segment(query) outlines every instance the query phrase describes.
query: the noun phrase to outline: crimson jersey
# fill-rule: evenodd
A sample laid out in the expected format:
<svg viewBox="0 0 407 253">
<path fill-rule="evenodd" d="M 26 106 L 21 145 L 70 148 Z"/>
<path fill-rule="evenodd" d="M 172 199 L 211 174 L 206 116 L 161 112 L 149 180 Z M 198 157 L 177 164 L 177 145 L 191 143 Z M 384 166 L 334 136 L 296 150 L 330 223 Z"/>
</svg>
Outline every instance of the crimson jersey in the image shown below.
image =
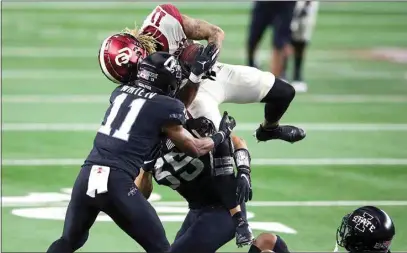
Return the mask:
<svg viewBox="0 0 407 253">
<path fill-rule="evenodd" d="M 163 51 L 168 52 L 176 55 L 184 47 L 184 43 L 188 40 L 183 28 L 183 23 L 181 14 L 175 6 L 171 4 L 164 4 L 156 7 L 147 17 L 144 21 L 142 26 L 140 29 L 141 34 L 151 35 L 160 43 L 157 48 L 157 51 Z"/>
</svg>

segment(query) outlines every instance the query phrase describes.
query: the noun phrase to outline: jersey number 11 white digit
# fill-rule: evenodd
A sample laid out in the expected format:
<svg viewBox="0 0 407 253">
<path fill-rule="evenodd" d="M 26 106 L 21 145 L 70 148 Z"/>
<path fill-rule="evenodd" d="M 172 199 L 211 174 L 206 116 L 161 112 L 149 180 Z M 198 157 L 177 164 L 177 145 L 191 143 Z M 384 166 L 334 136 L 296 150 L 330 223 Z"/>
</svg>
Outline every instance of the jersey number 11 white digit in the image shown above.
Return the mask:
<svg viewBox="0 0 407 253">
<path fill-rule="evenodd" d="M 129 137 L 129 133 L 133 124 L 134 124 L 141 109 L 146 101 L 145 99 L 138 98 L 133 100 L 129 107 L 131 107 L 125 118 L 118 129 L 113 133 L 112 137 L 120 139 L 128 142 Z M 111 130 L 112 130 L 111 125 L 116 117 L 118 113 L 123 102 L 124 102 L 128 95 L 123 93 L 115 98 L 110 112 L 108 116 L 104 125 L 99 128 L 98 132 L 110 136 Z"/>
</svg>

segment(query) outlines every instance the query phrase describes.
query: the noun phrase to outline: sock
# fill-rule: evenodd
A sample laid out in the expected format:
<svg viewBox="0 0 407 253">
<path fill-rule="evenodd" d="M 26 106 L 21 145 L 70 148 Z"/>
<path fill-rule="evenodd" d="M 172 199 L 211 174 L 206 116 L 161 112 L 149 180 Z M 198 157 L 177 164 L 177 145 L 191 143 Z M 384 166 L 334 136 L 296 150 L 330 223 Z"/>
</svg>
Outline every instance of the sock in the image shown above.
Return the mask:
<svg viewBox="0 0 407 253">
<path fill-rule="evenodd" d="M 289 253 L 288 247 L 285 242 L 281 237 L 277 235 L 277 239 L 275 243 L 274 248 L 272 250 L 276 253 Z"/>
<path fill-rule="evenodd" d="M 248 252 L 249 253 L 260 253 L 261 251 L 258 247 L 253 244 L 252 244 Z"/>
<path fill-rule="evenodd" d="M 301 81 L 302 79 L 302 64 L 304 56 L 304 51 L 307 44 L 305 41 L 292 41 L 292 43 L 294 50 L 294 72 L 293 70 L 294 75 L 293 80 L 297 81 Z"/>
</svg>

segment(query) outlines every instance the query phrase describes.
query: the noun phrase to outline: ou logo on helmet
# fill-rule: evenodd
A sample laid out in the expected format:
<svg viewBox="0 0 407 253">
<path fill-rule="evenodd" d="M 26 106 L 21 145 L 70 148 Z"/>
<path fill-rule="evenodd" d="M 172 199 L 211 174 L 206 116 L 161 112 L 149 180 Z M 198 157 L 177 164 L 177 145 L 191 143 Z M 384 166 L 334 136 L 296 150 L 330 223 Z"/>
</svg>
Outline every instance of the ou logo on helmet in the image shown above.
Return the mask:
<svg viewBox="0 0 407 253">
<path fill-rule="evenodd" d="M 132 56 L 132 50 L 130 48 L 126 47 L 121 49 L 117 52 L 119 53 L 115 58 L 115 62 L 118 66 L 122 66 L 122 64 L 127 64 Z"/>
</svg>

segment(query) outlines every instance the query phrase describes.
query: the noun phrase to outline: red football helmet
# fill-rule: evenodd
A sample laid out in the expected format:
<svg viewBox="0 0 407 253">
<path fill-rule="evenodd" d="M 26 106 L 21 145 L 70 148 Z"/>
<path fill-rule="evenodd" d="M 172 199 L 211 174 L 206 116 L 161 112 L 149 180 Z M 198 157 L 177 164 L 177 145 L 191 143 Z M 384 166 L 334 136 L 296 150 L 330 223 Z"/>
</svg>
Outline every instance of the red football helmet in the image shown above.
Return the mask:
<svg viewBox="0 0 407 253">
<path fill-rule="evenodd" d="M 147 55 L 147 51 L 134 36 L 128 33 L 119 33 L 108 37 L 103 42 L 99 51 L 99 64 L 102 71 L 108 79 L 118 84 L 130 82 L 136 80 L 138 65 Z"/>
</svg>

